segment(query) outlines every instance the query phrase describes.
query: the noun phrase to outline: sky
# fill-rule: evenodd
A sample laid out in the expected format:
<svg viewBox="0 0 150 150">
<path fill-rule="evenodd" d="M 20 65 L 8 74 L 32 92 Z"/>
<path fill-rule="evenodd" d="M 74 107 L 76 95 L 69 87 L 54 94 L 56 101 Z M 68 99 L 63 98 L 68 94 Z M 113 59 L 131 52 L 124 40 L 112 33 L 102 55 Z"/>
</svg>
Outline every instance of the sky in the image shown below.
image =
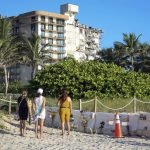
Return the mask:
<svg viewBox="0 0 150 150">
<path fill-rule="evenodd" d="M 140 38 L 140 42 L 145 43 L 143 42 L 148 42 L 150 45 L 150 0 L 0 0 L 0 14 L 3 16 L 15 16 L 20 14 L 23 13 L 35 10 L 42 10 L 57 13 L 61 12 L 60 11 L 60 5 L 68 3 L 78 5 L 79 7 L 79 12 L 76 17 L 80 22 L 81 24 L 85 24 L 92 27 L 101 29 L 103 32 L 101 42 L 101 46 L 102 48 L 106 48 L 113 47 L 113 42 L 118 41 L 123 42 L 123 38 L 122 33 L 134 33 L 138 36 L 139 34 L 143 34 Z"/>
</svg>

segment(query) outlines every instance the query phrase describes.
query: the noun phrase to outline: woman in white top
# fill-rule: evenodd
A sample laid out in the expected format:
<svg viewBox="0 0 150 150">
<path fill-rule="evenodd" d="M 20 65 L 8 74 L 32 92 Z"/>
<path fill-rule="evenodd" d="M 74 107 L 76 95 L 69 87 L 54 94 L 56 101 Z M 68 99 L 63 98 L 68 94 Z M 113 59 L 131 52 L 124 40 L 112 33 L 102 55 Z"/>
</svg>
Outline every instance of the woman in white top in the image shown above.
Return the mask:
<svg viewBox="0 0 150 150">
<path fill-rule="evenodd" d="M 35 135 L 38 139 L 39 138 L 38 133 L 38 129 L 39 127 L 40 134 L 40 138 L 42 137 L 43 131 L 43 125 L 46 114 L 45 107 L 46 100 L 44 96 L 42 96 L 43 92 L 43 89 L 39 88 L 37 92 L 37 96 L 34 101 L 33 107 L 35 114 Z"/>
</svg>

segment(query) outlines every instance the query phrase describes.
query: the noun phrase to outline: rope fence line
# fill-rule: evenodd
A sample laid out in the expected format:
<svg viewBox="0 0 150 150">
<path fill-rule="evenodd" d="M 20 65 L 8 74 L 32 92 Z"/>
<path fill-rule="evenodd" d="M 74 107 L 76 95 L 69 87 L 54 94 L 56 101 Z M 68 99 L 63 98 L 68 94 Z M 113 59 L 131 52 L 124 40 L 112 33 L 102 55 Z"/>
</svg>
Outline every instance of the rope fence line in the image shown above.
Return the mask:
<svg viewBox="0 0 150 150">
<path fill-rule="evenodd" d="M 0 99 L 0 101 L 2 101 L 10 103 L 10 99 L 9 101 L 5 99 Z M 17 104 L 17 102 L 15 102 L 11 101 L 11 103 Z"/>
<path fill-rule="evenodd" d="M 82 103 L 88 103 L 94 101 L 96 99 L 92 99 L 92 100 L 81 102 Z"/>
<path fill-rule="evenodd" d="M 137 102 L 138 102 L 146 104 L 150 104 L 150 102 L 147 101 L 147 102 L 142 101 L 135 98 L 135 97 L 127 104 L 122 107 L 118 108 L 113 108 L 109 107 L 104 104 L 99 100 L 97 98 L 96 96 L 95 99 L 90 99 L 92 100 L 82 102 L 81 98 L 79 101 L 79 109 L 81 112 L 82 108 L 82 104 L 85 103 L 86 103 L 94 101 L 94 110 L 96 113 L 97 102 L 102 106 L 105 108 L 107 108 L 107 109 L 115 111 L 124 109 L 125 108 L 131 104 L 132 102 L 133 104 L 133 110 L 135 114 L 136 112 L 136 108 Z"/>
<path fill-rule="evenodd" d="M 150 104 L 150 102 L 146 102 L 136 99 L 136 101 L 146 104 Z"/>
<path fill-rule="evenodd" d="M 147 102 L 142 101 L 135 98 L 135 97 L 127 104 L 119 108 L 112 108 L 108 106 L 107 106 L 101 102 L 101 101 L 97 99 L 97 97 L 94 98 L 96 99 L 92 99 L 87 101 L 81 101 L 83 100 L 79 99 L 79 109 L 81 112 L 82 108 L 82 104 L 89 103 L 89 102 L 93 102 L 94 100 L 94 112 L 96 112 L 97 106 L 97 102 L 102 106 L 105 108 L 107 108 L 107 109 L 115 111 L 124 109 L 125 108 L 131 104 L 132 102 L 133 104 L 133 109 L 135 113 L 136 111 L 136 104 L 137 106 L 136 102 L 139 102 L 145 104 L 150 104 L 150 102 L 147 101 Z M 0 99 L 0 101 L 3 101 L 9 103 L 9 114 L 11 114 L 11 108 L 12 104 L 16 104 L 18 103 L 14 101 L 13 102 L 11 97 L 10 95 L 9 100 L 5 99 Z"/>
<path fill-rule="evenodd" d="M 135 100 L 133 98 L 129 103 L 122 107 L 118 108 L 112 108 L 105 105 L 101 102 L 98 100 L 97 100 L 99 104 L 100 104 L 104 107 L 111 110 L 120 110 L 125 108 L 129 105 Z"/>
<path fill-rule="evenodd" d="M 9 103 L 8 109 L 8 113 L 11 114 L 12 103 L 13 104 L 17 104 L 17 102 L 13 102 L 12 99 L 12 97 L 10 95 L 9 100 L 4 99 L 0 99 L 0 101 L 3 101 Z"/>
</svg>

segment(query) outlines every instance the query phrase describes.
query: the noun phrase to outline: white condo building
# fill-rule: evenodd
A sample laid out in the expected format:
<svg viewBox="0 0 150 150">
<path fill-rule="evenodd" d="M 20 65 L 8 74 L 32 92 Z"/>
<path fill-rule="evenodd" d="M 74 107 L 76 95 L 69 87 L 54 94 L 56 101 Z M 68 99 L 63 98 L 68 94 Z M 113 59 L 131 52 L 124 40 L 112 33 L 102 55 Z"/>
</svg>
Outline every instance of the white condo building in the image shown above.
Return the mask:
<svg viewBox="0 0 150 150">
<path fill-rule="evenodd" d="M 16 16 L 10 17 L 12 20 L 13 30 L 13 34 L 24 33 L 25 36 L 30 37 L 31 37 L 32 33 L 34 32 L 40 36 L 41 38 L 41 45 L 43 45 L 49 43 L 49 46 L 46 48 L 49 50 L 49 54 L 48 54 L 51 60 L 50 62 L 54 61 L 55 62 L 61 60 L 70 55 L 74 57 L 76 59 L 80 61 L 81 60 L 93 60 L 97 57 L 98 57 L 97 53 L 99 52 L 100 48 L 100 42 L 102 30 L 93 28 L 86 25 L 82 24 L 76 19 L 76 15 L 79 11 L 79 7 L 76 5 L 69 4 L 65 4 L 60 6 L 60 14 L 47 12 L 45 11 L 35 11 L 29 12 Z M 22 83 L 27 83 L 30 78 L 26 76 L 20 76 L 22 77 L 18 77 L 18 80 L 22 81 Z M 30 67 L 26 67 L 25 69 L 27 69 L 30 74 L 31 69 Z M 24 69 L 23 67 L 20 67 L 20 71 L 18 72 L 22 72 L 21 69 Z"/>
</svg>

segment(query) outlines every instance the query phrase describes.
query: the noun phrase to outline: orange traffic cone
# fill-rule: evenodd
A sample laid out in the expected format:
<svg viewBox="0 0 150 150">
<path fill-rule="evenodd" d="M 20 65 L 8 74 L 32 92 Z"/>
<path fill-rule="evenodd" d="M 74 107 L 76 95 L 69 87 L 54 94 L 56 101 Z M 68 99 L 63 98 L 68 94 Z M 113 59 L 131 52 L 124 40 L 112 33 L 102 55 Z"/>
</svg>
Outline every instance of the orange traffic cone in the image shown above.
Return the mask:
<svg viewBox="0 0 150 150">
<path fill-rule="evenodd" d="M 115 138 L 121 138 L 122 137 L 122 133 L 121 128 L 119 115 L 120 114 L 116 113 L 115 118 Z"/>
</svg>

